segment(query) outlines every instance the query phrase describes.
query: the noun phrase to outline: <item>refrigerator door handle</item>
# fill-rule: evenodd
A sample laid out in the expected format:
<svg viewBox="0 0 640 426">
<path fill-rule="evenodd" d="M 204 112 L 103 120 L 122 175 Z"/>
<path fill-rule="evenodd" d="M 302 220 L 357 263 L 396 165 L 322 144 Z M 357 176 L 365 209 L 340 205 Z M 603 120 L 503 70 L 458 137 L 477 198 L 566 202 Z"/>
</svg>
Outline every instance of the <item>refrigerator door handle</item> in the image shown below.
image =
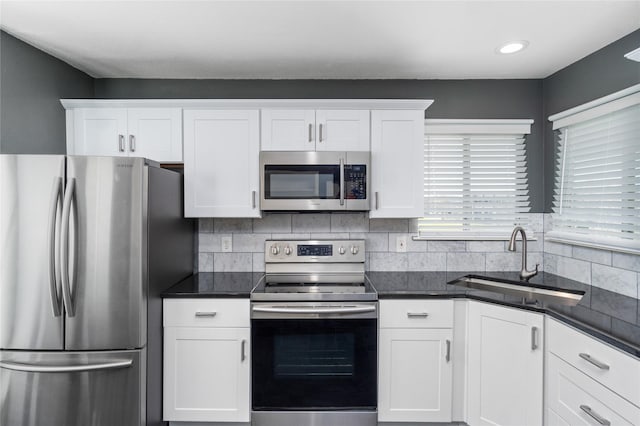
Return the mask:
<svg viewBox="0 0 640 426">
<path fill-rule="evenodd" d="M 0 368 L 17 371 L 41 373 L 59 373 L 80 372 L 126 368 L 132 367 L 133 362 L 130 358 L 129 360 L 119 360 L 111 362 L 107 362 L 90 364 L 68 365 L 46 365 L 22 363 L 18 363 L 10 361 L 0 361 Z"/>
<path fill-rule="evenodd" d="M 62 191 L 62 177 L 55 177 L 52 190 L 48 230 L 49 264 L 49 288 L 53 312 L 54 317 L 61 316 L 61 301 L 59 296 L 58 285 L 60 282 L 60 271 L 58 266 L 59 254 L 58 247 L 56 244 L 56 233 L 58 229 L 56 222 L 58 207 L 61 201 Z"/>
<path fill-rule="evenodd" d="M 62 214 L 60 252 L 61 275 L 62 281 L 62 291 L 64 303 L 68 317 L 74 317 L 75 312 L 72 301 L 70 283 L 69 258 L 69 225 L 71 213 L 73 195 L 75 187 L 75 178 L 69 178 L 66 186 Z"/>
</svg>

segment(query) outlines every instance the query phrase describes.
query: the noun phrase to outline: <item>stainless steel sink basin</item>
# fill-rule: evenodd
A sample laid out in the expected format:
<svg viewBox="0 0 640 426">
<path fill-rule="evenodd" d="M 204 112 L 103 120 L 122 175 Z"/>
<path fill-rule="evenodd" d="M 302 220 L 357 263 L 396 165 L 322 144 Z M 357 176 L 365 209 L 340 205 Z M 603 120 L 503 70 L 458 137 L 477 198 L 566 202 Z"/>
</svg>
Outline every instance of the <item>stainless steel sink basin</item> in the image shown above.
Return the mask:
<svg viewBox="0 0 640 426">
<path fill-rule="evenodd" d="M 482 290 L 520 297 L 527 300 L 534 300 L 571 306 L 577 305 L 586 292 L 579 290 L 566 289 L 503 279 L 474 275 L 467 275 L 451 281 L 447 284 L 461 286 L 474 289 Z"/>
</svg>

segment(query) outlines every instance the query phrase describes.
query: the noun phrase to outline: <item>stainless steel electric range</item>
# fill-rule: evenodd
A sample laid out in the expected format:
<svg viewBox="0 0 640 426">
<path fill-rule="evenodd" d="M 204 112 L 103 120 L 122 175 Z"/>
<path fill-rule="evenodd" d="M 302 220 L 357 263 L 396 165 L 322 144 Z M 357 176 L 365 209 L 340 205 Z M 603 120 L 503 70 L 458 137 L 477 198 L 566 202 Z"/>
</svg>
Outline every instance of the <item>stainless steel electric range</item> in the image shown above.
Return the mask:
<svg viewBox="0 0 640 426">
<path fill-rule="evenodd" d="M 270 240 L 265 243 L 265 276 L 251 292 L 252 384 L 252 424 L 258 426 L 372 426 L 377 424 L 377 328 L 378 310 L 377 293 L 365 277 L 365 240 L 316 240 L 294 241 Z"/>
</svg>

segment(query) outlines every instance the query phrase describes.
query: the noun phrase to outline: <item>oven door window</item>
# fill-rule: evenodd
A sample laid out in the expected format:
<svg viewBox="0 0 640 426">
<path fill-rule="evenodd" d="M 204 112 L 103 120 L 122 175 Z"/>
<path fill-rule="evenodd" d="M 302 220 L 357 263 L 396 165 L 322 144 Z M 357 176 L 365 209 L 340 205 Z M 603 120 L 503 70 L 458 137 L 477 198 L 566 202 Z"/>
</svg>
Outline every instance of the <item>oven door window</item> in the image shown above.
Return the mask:
<svg viewBox="0 0 640 426">
<path fill-rule="evenodd" d="M 376 319 L 319 320 L 260 320 L 252 320 L 252 374 L 253 410 L 320 410 L 375 409 L 377 401 L 377 352 Z"/>
<path fill-rule="evenodd" d="M 339 199 L 340 195 L 340 167 L 335 165 L 265 165 L 265 171 L 264 175 L 265 179 L 265 199 Z"/>
</svg>

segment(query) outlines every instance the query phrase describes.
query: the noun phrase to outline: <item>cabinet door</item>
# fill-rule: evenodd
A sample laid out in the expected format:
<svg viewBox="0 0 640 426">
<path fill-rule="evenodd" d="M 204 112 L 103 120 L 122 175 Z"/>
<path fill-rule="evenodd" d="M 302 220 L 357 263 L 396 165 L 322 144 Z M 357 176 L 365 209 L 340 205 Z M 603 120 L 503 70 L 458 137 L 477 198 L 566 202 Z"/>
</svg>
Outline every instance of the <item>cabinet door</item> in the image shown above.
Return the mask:
<svg viewBox="0 0 640 426">
<path fill-rule="evenodd" d="M 468 320 L 468 361 L 468 425 L 543 425 L 543 318 L 541 314 L 476 302 L 470 302 Z"/>
<path fill-rule="evenodd" d="M 164 333 L 163 421 L 236 422 L 248 422 L 250 418 L 249 386 L 250 380 L 249 368 L 250 340 L 250 328 L 208 328 L 166 327 Z"/>
<path fill-rule="evenodd" d="M 316 110 L 316 151 L 369 151 L 370 147 L 370 129 L 369 110 Z"/>
<path fill-rule="evenodd" d="M 260 217 L 259 200 L 259 110 L 184 110 L 184 147 L 185 217 Z"/>
<path fill-rule="evenodd" d="M 182 120 L 180 108 L 130 108 L 128 112 L 128 122 L 127 149 L 131 156 L 145 157 L 160 162 L 182 162 Z"/>
<path fill-rule="evenodd" d="M 379 404 L 378 421 L 401 422 L 450 422 L 452 417 L 452 374 L 451 351 L 452 329 L 380 329 L 379 362 Z"/>
<path fill-rule="evenodd" d="M 315 120 L 315 110 L 296 110 L 262 109 L 261 142 L 261 149 L 265 151 L 314 151 L 316 139 Z"/>
<path fill-rule="evenodd" d="M 68 154 L 75 155 L 118 156 L 128 156 L 128 151 L 126 146 L 127 126 L 127 110 L 124 108 L 78 108 L 73 111 L 74 116 L 73 147 Z"/>
<path fill-rule="evenodd" d="M 392 110 L 373 110 L 371 114 L 371 143 L 372 207 L 370 213 L 370 218 L 400 218 L 423 217 L 424 210 L 424 111 Z"/>
</svg>

